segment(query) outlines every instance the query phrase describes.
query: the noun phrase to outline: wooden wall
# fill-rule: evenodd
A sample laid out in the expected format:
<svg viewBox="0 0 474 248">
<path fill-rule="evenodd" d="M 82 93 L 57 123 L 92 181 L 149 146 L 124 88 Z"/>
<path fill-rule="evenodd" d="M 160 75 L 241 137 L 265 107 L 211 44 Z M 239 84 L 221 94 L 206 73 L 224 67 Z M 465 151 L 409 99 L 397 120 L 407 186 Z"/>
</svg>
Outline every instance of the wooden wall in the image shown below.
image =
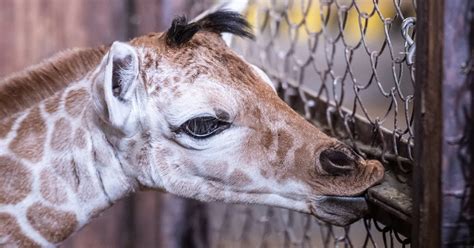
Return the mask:
<svg viewBox="0 0 474 248">
<path fill-rule="evenodd" d="M 192 1 L 179 0 L 0 0 L 0 29 L 2 33 L 0 40 L 0 78 L 31 65 L 35 64 L 59 51 L 69 48 L 94 46 L 110 43 L 116 40 L 127 40 L 132 37 L 152 31 L 161 31 L 166 29 L 174 16 L 186 12 L 187 8 Z M 186 209 L 195 204 L 173 196 L 152 192 L 143 192 L 121 201 L 63 244 L 65 247 L 179 247 L 186 233 L 185 225 L 180 225 L 184 221 Z"/>
</svg>

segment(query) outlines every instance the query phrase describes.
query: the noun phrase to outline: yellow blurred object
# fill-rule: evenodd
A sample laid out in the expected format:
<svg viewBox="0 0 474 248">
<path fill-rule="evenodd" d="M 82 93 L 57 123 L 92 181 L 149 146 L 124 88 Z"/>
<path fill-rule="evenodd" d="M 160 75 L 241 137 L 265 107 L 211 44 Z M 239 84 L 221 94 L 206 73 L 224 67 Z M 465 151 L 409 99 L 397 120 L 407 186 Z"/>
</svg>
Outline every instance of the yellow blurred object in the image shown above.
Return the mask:
<svg viewBox="0 0 474 248">
<path fill-rule="evenodd" d="M 383 19 L 388 18 L 393 18 L 395 11 L 394 5 L 392 1 L 386 0 L 378 1 L 378 12 L 376 11 L 373 0 L 354 0 L 355 4 L 351 6 L 347 12 L 347 20 L 343 32 L 344 38 L 348 44 L 353 45 L 357 44 L 361 39 L 361 28 L 364 29 L 366 25 L 365 37 L 367 42 L 377 41 L 384 37 L 384 24 Z M 286 1 L 275 1 L 274 4 L 281 5 L 277 7 L 286 12 L 290 25 L 304 24 L 299 27 L 299 40 L 304 42 L 308 37 L 308 32 L 312 33 L 322 31 L 323 20 L 330 11 L 330 18 L 327 25 L 329 31 L 339 31 L 339 26 L 338 20 L 344 19 L 340 15 L 334 2 L 329 6 L 320 4 L 320 0 L 296 0 L 294 1 L 289 1 L 288 6 L 285 5 Z M 272 7 L 272 0 L 255 0 L 250 2 L 246 12 L 247 19 L 256 29 L 263 22 L 262 17 L 258 15 L 259 10 Z M 281 31 L 280 34 L 288 34 L 287 30 L 288 26 L 283 23 L 280 27 Z M 347 5 L 352 1 L 347 1 Z"/>
<path fill-rule="evenodd" d="M 343 32 L 346 42 L 352 45 L 357 44 L 361 39 L 361 34 L 363 29 L 366 28 L 365 35 L 367 43 L 368 42 L 376 41 L 384 37 L 384 23 L 382 18 L 392 18 L 395 12 L 393 1 L 386 0 L 377 2 L 379 12 L 376 11 L 376 7 L 373 2 L 373 0 L 356 0 L 355 5 L 350 8 L 347 14 L 347 21 Z"/>
<path fill-rule="evenodd" d="M 295 1 L 292 5 L 288 11 L 288 17 L 289 21 L 293 24 L 297 24 L 303 21 L 306 27 L 308 32 L 318 32 L 321 30 L 322 26 L 321 27 L 322 21 L 320 15 L 320 8 L 319 1 L 315 0 L 311 1 L 307 0 L 301 1 Z M 303 14 L 307 13 L 306 18 Z M 301 31 L 302 33 L 306 33 L 302 30 Z M 300 27 L 304 29 L 304 26 Z"/>
<path fill-rule="evenodd" d="M 254 3 L 252 3 L 247 7 L 245 15 L 247 20 L 251 25 L 254 29 L 254 31 L 257 31 L 257 29 L 259 26 L 258 24 L 257 26 L 258 18 L 258 5 Z"/>
</svg>

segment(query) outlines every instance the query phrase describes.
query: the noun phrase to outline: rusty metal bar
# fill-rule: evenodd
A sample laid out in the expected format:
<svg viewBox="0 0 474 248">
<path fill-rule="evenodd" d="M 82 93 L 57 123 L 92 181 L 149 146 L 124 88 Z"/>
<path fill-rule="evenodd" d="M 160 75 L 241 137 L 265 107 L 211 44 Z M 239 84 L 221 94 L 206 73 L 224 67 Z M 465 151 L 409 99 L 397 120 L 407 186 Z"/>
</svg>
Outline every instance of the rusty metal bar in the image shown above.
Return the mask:
<svg viewBox="0 0 474 248">
<path fill-rule="evenodd" d="M 473 32 L 473 12 L 474 4 L 469 0 L 418 0 L 417 13 L 417 31 L 415 110 L 415 138 L 414 197 L 414 217 L 415 221 L 412 234 L 414 247 L 445 247 L 474 245 L 474 215 L 472 190 L 474 175 L 472 159 L 473 150 L 472 113 L 474 109 L 472 100 L 473 86 L 472 80 Z"/>
</svg>

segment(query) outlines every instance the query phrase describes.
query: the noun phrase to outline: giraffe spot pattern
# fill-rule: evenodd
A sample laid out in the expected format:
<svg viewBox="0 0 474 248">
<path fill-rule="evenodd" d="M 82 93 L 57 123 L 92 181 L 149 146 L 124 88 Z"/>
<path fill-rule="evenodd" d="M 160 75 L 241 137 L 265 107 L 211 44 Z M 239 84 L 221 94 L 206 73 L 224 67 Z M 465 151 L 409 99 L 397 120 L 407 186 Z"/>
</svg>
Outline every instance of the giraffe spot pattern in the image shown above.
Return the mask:
<svg viewBox="0 0 474 248">
<path fill-rule="evenodd" d="M 272 144 L 273 142 L 273 136 L 271 130 L 268 128 L 266 128 L 263 132 L 261 140 L 261 144 L 262 144 L 264 148 L 268 150 Z"/>
<path fill-rule="evenodd" d="M 0 139 L 5 138 L 9 132 L 10 132 L 13 125 L 15 123 L 16 117 L 9 117 L 2 120 L 0 120 Z"/>
<path fill-rule="evenodd" d="M 50 207 L 44 205 L 40 203 L 35 203 L 27 209 L 27 217 L 28 221 L 32 227 L 38 231 L 44 238 L 50 242 L 55 243 L 62 241 L 72 234 L 78 226 L 78 222 L 74 213 L 54 209 Z"/>
<path fill-rule="evenodd" d="M 16 220 L 12 215 L 4 213 L 0 213 L 0 247 L 22 247 L 35 248 L 41 246 L 23 234 L 23 232 L 20 227 Z"/>
<path fill-rule="evenodd" d="M 278 143 L 277 156 L 278 160 L 277 163 L 280 163 L 284 161 L 286 157 L 288 152 L 291 148 L 293 145 L 293 139 L 289 132 L 283 130 L 279 130 L 277 135 L 278 137 Z"/>
<path fill-rule="evenodd" d="M 52 135 L 51 142 L 51 147 L 53 150 L 60 151 L 64 151 L 70 146 L 71 142 L 71 135 L 72 131 L 71 126 L 68 121 L 64 118 L 61 118 L 55 122 L 54 127 L 54 131 Z"/>
<path fill-rule="evenodd" d="M 86 133 L 83 128 L 78 128 L 75 132 L 74 138 L 74 142 L 75 146 L 81 149 L 85 149 L 87 145 L 87 141 L 85 136 L 86 134 Z"/>
<path fill-rule="evenodd" d="M 46 169 L 40 172 L 40 191 L 43 198 L 53 204 L 61 204 L 67 202 L 67 193 L 64 188 L 64 186 L 53 171 L 50 169 Z"/>
<path fill-rule="evenodd" d="M 295 151 L 294 158 L 295 156 L 295 166 L 297 166 L 301 168 L 307 163 L 307 158 L 310 157 L 311 157 L 311 153 L 306 149 L 304 145 L 302 146 L 297 148 Z"/>
<path fill-rule="evenodd" d="M 89 97 L 89 93 L 84 89 L 75 89 L 77 90 L 72 90 L 70 91 L 65 99 L 65 108 L 68 113 L 73 117 L 75 117 L 79 116 L 82 112 L 85 106 L 84 106 L 86 102 L 87 102 Z"/>
<path fill-rule="evenodd" d="M 17 161 L 4 156 L 0 156 L 0 204 L 15 204 L 19 202 L 25 198 L 31 192 L 32 188 L 32 177 L 30 172 L 26 168 L 24 165 Z"/>
<path fill-rule="evenodd" d="M 41 117 L 39 108 L 35 106 L 30 112 L 25 119 L 21 122 L 20 126 L 17 131 L 17 135 L 14 140 L 10 144 L 10 148 L 16 155 L 20 157 L 28 160 L 32 162 L 39 162 L 43 155 L 44 149 L 44 145 L 46 138 L 46 125 L 44 121 Z"/>
<path fill-rule="evenodd" d="M 235 169 L 231 174 L 229 177 L 228 182 L 230 185 L 237 186 L 245 186 L 251 183 L 252 183 L 252 179 L 243 171 L 239 169 Z"/>
<path fill-rule="evenodd" d="M 50 114 L 55 112 L 59 109 L 61 94 L 57 94 L 47 99 L 44 104 L 45 111 Z"/>
<path fill-rule="evenodd" d="M 260 168 L 260 172 L 261 176 L 265 178 L 265 179 L 269 179 L 271 175 L 270 176 L 270 172 L 266 169 L 262 168 Z"/>
<path fill-rule="evenodd" d="M 228 169 L 229 171 L 229 166 L 227 162 L 215 161 L 205 161 L 203 164 L 203 170 L 205 174 L 204 176 L 209 179 L 211 179 L 214 181 L 223 181 L 226 177 Z M 188 164 L 193 164 L 192 163 L 192 162 L 193 161 L 189 160 L 191 163 Z M 197 167 L 195 171 L 198 171 Z M 186 164 L 187 167 L 189 165 L 187 164 Z"/>
</svg>

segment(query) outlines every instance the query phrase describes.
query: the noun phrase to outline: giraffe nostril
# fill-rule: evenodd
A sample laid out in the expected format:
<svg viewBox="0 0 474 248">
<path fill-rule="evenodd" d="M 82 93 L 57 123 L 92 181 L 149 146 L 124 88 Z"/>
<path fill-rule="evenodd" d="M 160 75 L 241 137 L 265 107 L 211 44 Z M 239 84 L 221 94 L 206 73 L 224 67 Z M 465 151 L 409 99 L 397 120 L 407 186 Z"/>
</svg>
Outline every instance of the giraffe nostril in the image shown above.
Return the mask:
<svg viewBox="0 0 474 248">
<path fill-rule="evenodd" d="M 354 169 L 356 165 L 356 161 L 345 153 L 344 152 L 332 149 L 328 149 L 323 151 L 322 151 L 319 157 L 320 164 L 323 170 L 330 174 L 335 175 L 344 175 L 350 173 Z"/>
</svg>

